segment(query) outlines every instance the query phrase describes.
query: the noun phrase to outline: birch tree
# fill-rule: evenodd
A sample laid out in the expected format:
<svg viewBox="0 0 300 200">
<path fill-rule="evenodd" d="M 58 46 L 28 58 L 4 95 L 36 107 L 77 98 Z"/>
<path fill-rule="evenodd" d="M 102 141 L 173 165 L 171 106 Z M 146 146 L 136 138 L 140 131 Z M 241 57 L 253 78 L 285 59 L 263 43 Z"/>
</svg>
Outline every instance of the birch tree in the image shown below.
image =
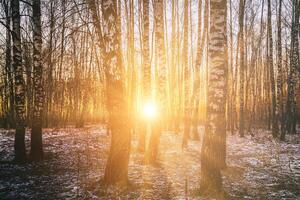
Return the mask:
<svg viewBox="0 0 300 200">
<path fill-rule="evenodd" d="M 14 119 L 15 115 L 14 108 L 14 90 L 13 73 L 12 64 L 11 43 L 11 29 L 10 31 L 11 23 L 11 15 L 10 4 L 8 0 L 2 2 L 2 4 L 4 11 L 6 19 L 5 26 L 6 24 L 6 39 L 5 60 L 5 75 L 6 73 L 5 80 L 5 86 L 8 91 L 6 91 L 6 100 L 5 100 L 7 105 L 5 106 L 6 110 L 5 109 L 6 115 L 5 113 L 7 120 L 7 126 L 11 128 L 15 127 Z"/>
<path fill-rule="evenodd" d="M 281 31 L 282 27 L 282 0 L 279 0 L 279 3 L 277 27 L 278 36 L 277 41 L 277 71 L 278 75 L 277 80 L 277 112 L 278 112 L 277 116 L 279 116 L 280 120 L 280 139 L 284 141 L 285 137 L 284 131 L 285 133 L 284 126 L 284 119 L 283 96 L 283 79 L 282 60 L 282 29 Z"/>
<path fill-rule="evenodd" d="M 215 193 L 220 194 L 222 187 L 221 168 L 223 167 L 224 157 L 224 148 L 226 131 L 225 111 L 226 97 L 227 68 L 226 47 L 227 43 L 226 30 L 226 10 L 227 0 L 210 0 L 210 29 L 209 52 L 208 50 L 209 58 L 209 78 L 207 102 L 207 120 L 201 154 L 201 172 L 200 189 L 203 191 L 209 191 L 210 195 Z"/>
<path fill-rule="evenodd" d="M 166 91 L 166 66 L 165 49 L 164 42 L 165 44 L 164 33 L 164 0 L 154 0 L 154 19 L 155 41 L 155 51 L 156 65 L 158 74 L 157 81 L 158 81 L 156 90 L 157 92 L 157 96 L 156 100 L 159 111 L 159 117 L 154 121 L 152 133 L 150 137 L 148 148 L 146 154 L 146 158 L 145 156 L 146 163 L 152 163 L 156 162 L 158 156 L 160 135 L 162 130 L 164 127 L 164 121 L 168 115 L 166 115 L 167 109 L 166 104 L 167 106 L 166 98 L 167 100 Z"/>
<path fill-rule="evenodd" d="M 268 0 L 268 40 L 269 38 L 268 45 L 268 51 L 269 49 L 268 58 L 268 67 L 270 71 L 269 74 L 270 74 L 271 90 L 272 102 L 271 100 L 272 106 L 272 131 L 273 137 L 277 137 L 278 133 L 277 115 L 276 106 L 276 93 L 274 72 L 273 57 L 273 44 L 272 25 L 272 21 L 271 16 L 272 18 L 271 5 L 271 0 Z"/>
<path fill-rule="evenodd" d="M 150 64 L 149 35 L 149 0 L 143 0 L 143 13 L 142 17 L 143 21 L 143 30 L 142 35 L 143 33 L 142 56 L 142 82 L 143 86 L 142 89 L 143 103 L 147 103 L 147 102 L 151 101 L 152 97 L 151 96 L 151 68 Z M 141 126 L 141 130 L 139 140 L 139 150 L 143 152 L 144 150 L 145 152 L 145 138 L 147 129 L 147 125 L 150 125 L 145 121 L 143 121 Z"/>
<path fill-rule="evenodd" d="M 240 95 L 239 93 L 240 101 L 240 112 L 239 129 L 239 133 L 242 138 L 244 135 L 244 91 L 244 57 L 244 19 L 245 5 L 245 1 L 247 0 L 240 0 L 239 3 L 239 31 L 238 35 L 239 53 L 239 57 L 240 61 L 239 65 L 240 69 Z"/>
<path fill-rule="evenodd" d="M 44 97 L 43 82 L 43 69 L 41 57 L 42 43 L 41 17 L 41 4 L 40 0 L 35 0 L 32 5 L 33 17 L 33 43 L 34 41 L 33 48 L 33 73 L 34 95 L 34 105 L 32 125 L 31 140 L 31 149 L 30 153 L 31 159 L 36 160 L 42 160 L 43 158 L 42 132 L 43 116 Z"/>
<path fill-rule="evenodd" d="M 25 135 L 25 90 L 23 73 L 22 60 L 21 38 L 20 23 L 20 9 L 19 0 L 11 0 L 12 19 L 12 23 L 13 27 L 12 33 L 13 47 L 13 64 L 15 87 L 15 103 L 16 123 L 15 144 L 14 142 L 15 156 L 15 162 L 26 162 Z"/>
<path fill-rule="evenodd" d="M 287 79 L 288 85 L 287 103 L 286 106 L 286 131 L 289 133 L 295 133 L 296 131 L 296 127 L 295 129 L 296 123 L 296 113 L 295 90 L 297 87 L 296 82 L 297 84 L 297 68 L 299 68 L 299 38 L 298 40 L 299 34 L 299 28 L 300 2 L 297 0 L 293 0 L 292 2 L 293 12 L 292 16 L 291 37 L 290 62 L 290 67 L 288 77 L 288 81 Z"/>
<path fill-rule="evenodd" d="M 201 81 L 200 76 L 201 78 L 201 70 L 203 55 L 204 46 L 206 41 L 207 32 L 208 20 L 208 9 L 206 9 L 208 2 L 208 1 L 205 2 L 204 19 L 203 32 L 202 29 L 202 25 L 201 21 L 202 15 L 202 0 L 199 0 L 198 11 L 198 34 L 197 49 L 197 53 L 195 71 L 194 85 L 193 92 L 193 96 L 192 101 L 193 99 L 195 106 L 194 104 L 193 120 L 194 134 L 193 132 L 194 139 L 198 139 L 199 137 L 198 131 L 199 113 L 200 92 L 200 87 Z"/>
<path fill-rule="evenodd" d="M 188 13 L 189 2 L 190 1 L 186 0 L 184 2 L 184 30 L 183 49 L 183 53 L 182 60 L 183 58 L 184 78 L 184 130 L 183 141 L 182 146 L 185 147 L 187 146 L 187 143 L 190 136 L 190 122 L 191 124 L 190 115 L 190 96 L 189 98 L 190 92 L 190 87 L 189 83 L 190 73 L 188 62 Z"/>
<path fill-rule="evenodd" d="M 109 125 L 111 129 L 112 136 L 111 137 L 111 145 L 108 160 L 106 165 L 104 179 L 107 184 L 117 184 L 126 185 L 128 177 L 128 167 L 130 148 L 130 133 L 128 125 L 128 111 L 125 93 L 124 74 L 124 70 L 121 55 L 121 49 L 119 41 L 120 39 L 120 34 L 117 27 L 118 22 L 117 9 L 117 0 L 102 1 L 103 26 L 104 56 L 104 63 L 106 77 L 107 97 L 107 107 L 109 114 Z"/>
</svg>

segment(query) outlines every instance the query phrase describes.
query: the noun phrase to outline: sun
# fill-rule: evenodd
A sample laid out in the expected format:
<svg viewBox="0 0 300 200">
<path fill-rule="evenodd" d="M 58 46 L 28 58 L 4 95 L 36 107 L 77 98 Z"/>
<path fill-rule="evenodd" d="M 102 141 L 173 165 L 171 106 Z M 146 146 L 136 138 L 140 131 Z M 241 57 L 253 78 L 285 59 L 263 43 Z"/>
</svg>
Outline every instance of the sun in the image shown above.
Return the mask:
<svg viewBox="0 0 300 200">
<path fill-rule="evenodd" d="M 157 115 L 157 109 L 155 104 L 151 102 L 148 102 L 144 104 L 143 109 L 143 116 L 149 119 L 154 119 Z"/>
</svg>

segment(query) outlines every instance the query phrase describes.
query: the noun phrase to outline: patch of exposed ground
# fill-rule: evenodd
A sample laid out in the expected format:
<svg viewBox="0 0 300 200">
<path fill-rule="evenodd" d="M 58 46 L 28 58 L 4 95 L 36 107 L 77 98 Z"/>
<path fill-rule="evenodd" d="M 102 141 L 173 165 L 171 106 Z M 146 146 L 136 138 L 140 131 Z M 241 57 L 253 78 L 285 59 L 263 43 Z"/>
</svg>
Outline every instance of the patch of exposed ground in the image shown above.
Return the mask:
<svg viewBox="0 0 300 200">
<path fill-rule="evenodd" d="M 103 126 L 99 125 L 80 129 L 71 128 L 57 129 L 44 129 L 44 138 L 45 160 L 40 163 L 31 163 L 23 165 L 0 164 L 0 199 L 9 199 L 13 200 L 22 199 L 144 199 L 202 199 L 194 195 L 194 191 L 198 188 L 200 174 L 200 157 L 201 141 L 190 141 L 187 150 L 181 150 L 181 141 L 182 137 L 171 132 L 163 132 L 161 139 L 160 160 L 158 165 L 154 166 L 143 165 L 143 154 L 136 152 L 136 136 L 132 142 L 132 149 L 129 167 L 129 176 L 130 184 L 128 188 L 104 187 L 101 181 L 104 172 L 109 146 L 110 139 Z M 265 131 L 258 130 L 254 138 L 249 136 L 244 138 L 228 135 L 227 142 L 227 168 L 223 173 L 224 188 L 231 199 L 300 199 L 300 136 L 290 136 L 286 142 L 279 142 L 272 139 L 270 134 Z M 0 160 L 9 160 L 13 159 L 13 147 L 14 131 L 1 129 L 0 134 Z M 27 150 L 29 148 L 29 136 L 27 132 L 26 137 Z M 198 130 L 203 134 L 203 129 Z"/>
</svg>

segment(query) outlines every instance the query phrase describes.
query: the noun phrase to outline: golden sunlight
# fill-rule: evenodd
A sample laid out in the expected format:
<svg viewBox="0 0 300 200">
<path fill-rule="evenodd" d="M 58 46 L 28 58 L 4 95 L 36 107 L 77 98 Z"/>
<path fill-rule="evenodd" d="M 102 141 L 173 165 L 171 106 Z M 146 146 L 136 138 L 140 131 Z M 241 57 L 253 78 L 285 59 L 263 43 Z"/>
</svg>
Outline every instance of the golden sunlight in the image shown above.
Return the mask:
<svg viewBox="0 0 300 200">
<path fill-rule="evenodd" d="M 152 102 L 148 102 L 144 104 L 143 107 L 143 116 L 147 118 L 148 119 L 154 119 L 157 115 L 157 109 L 156 105 Z"/>
<path fill-rule="evenodd" d="M 101 0 L 0 0 L 0 200 L 19 199 L 166 199 L 214 199 L 218 200 L 237 199 L 300 199 L 300 0 Z"/>
</svg>

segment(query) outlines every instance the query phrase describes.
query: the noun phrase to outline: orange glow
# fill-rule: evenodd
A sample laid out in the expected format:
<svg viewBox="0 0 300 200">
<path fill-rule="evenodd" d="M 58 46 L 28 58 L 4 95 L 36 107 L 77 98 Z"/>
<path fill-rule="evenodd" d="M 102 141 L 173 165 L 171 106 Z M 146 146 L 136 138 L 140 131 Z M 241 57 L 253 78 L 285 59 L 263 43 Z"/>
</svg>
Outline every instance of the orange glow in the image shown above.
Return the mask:
<svg viewBox="0 0 300 200">
<path fill-rule="evenodd" d="M 148 119 L 154 119 L 156 117 L 158 113 L 157 114 L 157 109 L 156 105 L 152 102 L 148 102 L 144 104 L 143 107 L 143 116 Z"/>
</svg>

